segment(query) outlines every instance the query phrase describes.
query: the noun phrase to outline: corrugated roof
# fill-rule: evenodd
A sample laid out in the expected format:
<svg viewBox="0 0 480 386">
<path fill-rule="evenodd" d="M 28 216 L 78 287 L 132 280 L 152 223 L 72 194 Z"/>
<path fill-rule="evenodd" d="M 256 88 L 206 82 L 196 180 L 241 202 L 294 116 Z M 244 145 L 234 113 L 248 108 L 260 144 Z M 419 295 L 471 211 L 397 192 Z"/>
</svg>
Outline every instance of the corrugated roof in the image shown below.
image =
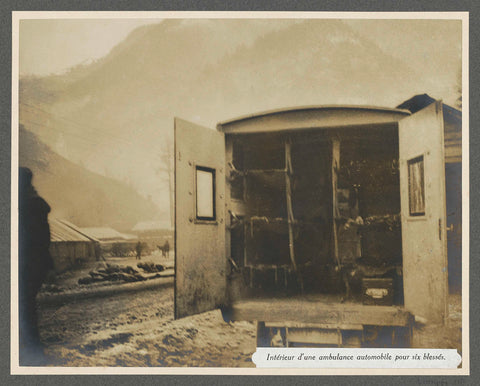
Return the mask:
<svg viewBox="0 0 480 386">
<path fill-rule="evenodd" d="M 144 231 L 165 230 L 171 230 L 172 228 L 170 221 L 164 220 L 161 220 L 157 221 L 145 221 L 137 223 L 132 230 L 133 231 L 140 232 Z"/>
<path fill-rule="evenodd" d="M 129 240 L 138 238 L 136 237 L 138 236 L 125 234 L 119 232 L 112 228 L 106 227 L 89 227 L 79 229 L 87 235 L 100 240 Z"/>
<path fill-rule="evenodd" d="M 131 240 L 138 239 L 138 236 L 136 235 L 121 233 L 124 239 L 127 240 Z"/>
<path fill-rule="evenodd" d="M 51 240 L 53 242 L 72 242 L 70 241 L 79 242 L 91 242 L 95 241 L 81 233 L 74 225 L 67 222 L 63 220 L 53 218 L 49 220 Z"/>
</svg>

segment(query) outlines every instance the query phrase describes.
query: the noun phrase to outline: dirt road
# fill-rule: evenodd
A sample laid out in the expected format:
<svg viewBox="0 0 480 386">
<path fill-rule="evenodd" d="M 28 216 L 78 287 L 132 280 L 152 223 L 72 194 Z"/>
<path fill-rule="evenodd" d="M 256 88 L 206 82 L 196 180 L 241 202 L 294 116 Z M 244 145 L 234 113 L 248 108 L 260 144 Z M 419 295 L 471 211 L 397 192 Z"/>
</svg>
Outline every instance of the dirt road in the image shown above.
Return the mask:
<svg viewBox="0 0 480 386">
<path fill-rule="evenodd" d="M 162 287 L 72 302 L 63 305 L 43 304 L 40 313 L 40 324 L 42 339 L 48 345 L 47 352 L 54 360 L 52 364 L 64 366 L 108 366 L 213 367 L 255 367 L 250 358 L 255 350 L 255 327 L 253 323 L 246 322 L 224 323 L 220 311 L 213 311 L 177 320 L 173 316 L 173 287 Z M 460 304 L 456 301 L 457 308 L 451 308 L 451 321 L 445 326 L 429 326 L 415 332 L 413 347 L 431 347 L 454 348 L 461 352 Z"/>
<path fill-rule="evenodd" d="M 78 277 L 87 274 L 94 267 L 88 267 L 81 271 L 65 275 L 57 283 L 63 290 L 55 296 L 63 299 L 70 291 L 76 293 L 80 290 L 80 296 L 66 296 L 64 303 L 54 302 L 42 302 L 39 309 L 41 335 L 54 365 L 69 366 L 135 366 L 244 367 L 255 367 L 250 358 L 255 350 L 255 327 L 253 323 L 245 322 L 225 323 L 219 310 L 174 321 L 173 304 L 173 287 L 164 285 L 158 287 L 150 286 L 151 281 L 124 284 L 98 283 L 86 287 L 77 285 Z M 449 318 L 447 326 L 427 326 L 414 332 L 413 348 L 430 347 L 457 348 L 461 353 L 461 296 L 451 296 Z M 108 295 L 93 297 L 82 296 L 82 291 L 108 291 Z M 135 265 L 135 260 L 111 258 L 110 263 Z M 153 256 L 148 259 L 169 266 L 167 262 Z M 137 286 L 136 290 L 121 292 L 130 286 Z"/>
<path fill-rule="evenodd" d="M 174 321 L 173 308 L 173 288 L 169 287 L 116 295 L 103 298 L 89 299 L 62 305 L 43 305 L 40 310 L 40 325 L 42 340 L 48 345 L 47 352 L 53 359 L 56 365 L 69 366 L 174 366 L 255 367 L 250 358 L 255 350 L 255 325 L 247 322 L 225 323 L 219 310 Z"/>
</svg>

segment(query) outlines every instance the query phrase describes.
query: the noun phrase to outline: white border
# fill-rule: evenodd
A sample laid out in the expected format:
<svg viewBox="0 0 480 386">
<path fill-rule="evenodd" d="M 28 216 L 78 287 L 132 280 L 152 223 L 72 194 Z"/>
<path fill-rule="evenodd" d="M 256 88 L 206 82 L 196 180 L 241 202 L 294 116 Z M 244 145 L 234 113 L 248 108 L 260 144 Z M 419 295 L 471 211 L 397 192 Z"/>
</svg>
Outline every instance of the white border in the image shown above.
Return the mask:
<svg viewBox="0 0 480 386">
<path fill-rule="evenodd" d="M 178 19 L 193 19 L 197 18 L 224 19 L 241 19 L 245 18 L 266 19 L 299 19 L 303 18 L 320 19 L 401 19 L 427 19 L 450 20 L 468 20 L 468 12 L 271 12 L 261 11 L 257 12 L 245 11 L 137 11 L 97 11 L 93 12 L 83 11 L 12 11 L 13 19 L 49 19 L 53 18 L 72 19 L 110 19 L 114 18 L 131 19 L 161 19 L 165 18 Z"/>
<path fill-rule="evenodd" d="M 11 198 L 11 355 L 11 374 L 162 374 L 275 375 L 470 375 L 469 317 L 469 221 L 469 97 L 469 12 L 463 12 L 176 12 L 120 12 L 114 11 L 91 12 L 13 11 L 12 16 L 12 95 Z M 51 19 L 51 18 L 74 19 L 135 19 L 194 18 L 237 19 L 241 18 L 286 19 L 308 18 L 317 19 L 417 19 L 462 20 L 462 182 L 462 273 L 463 277 L 462 296 L 462 368 L 451 370 L 427 369 L 268 369 L 244 368 L 180 368 L 176 367 L 160 368 L 126 367 L 20 367 L 18 353 L 13 347 L 18 347 L 18 259 L 13 259 L 18 250 L 18 136 L 19 22 L 28 19 Z"/>
</svg>

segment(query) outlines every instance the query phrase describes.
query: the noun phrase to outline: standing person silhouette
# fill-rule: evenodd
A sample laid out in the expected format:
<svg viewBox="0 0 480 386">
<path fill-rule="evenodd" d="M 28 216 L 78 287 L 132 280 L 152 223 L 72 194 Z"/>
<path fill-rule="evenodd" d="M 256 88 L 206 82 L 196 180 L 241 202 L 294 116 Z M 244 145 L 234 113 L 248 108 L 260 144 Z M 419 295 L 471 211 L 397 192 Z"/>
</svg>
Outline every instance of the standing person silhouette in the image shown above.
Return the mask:
<svg viewBox="0 0 480 386">
<path fill-rule="evenodd" d="M 53 261 L 49 253 L 50 237 L 50 230 L 48 220 L 48 214 L 51 208 L 46 201 L 38 195 L 32 184 L 33 175 L 30 169 L 21 167 L 19 171 L 19 220 L 18 224 L 19 258 L 19 321 L 20 365 L 40 365 L 45 364 L 44 348 L 40 340 L 36 302 L 36 297 L 48 273 L 53 267 Z"/>
<path fill-rule="evenodd" d="M 167 258 L 169 257 L 169 253 L 170 247 L 168 240 L 166 240 L 163 247 L 163 250 Z"/>
<path fill-rule="evenodd" d="M 141 259 L 142 249 L 142 245 L 140 241 L 137 242 L 139 243 L 137 243 L 135 248 L 136 250 L 136 259 L 142 260 Z"/>
</svg>

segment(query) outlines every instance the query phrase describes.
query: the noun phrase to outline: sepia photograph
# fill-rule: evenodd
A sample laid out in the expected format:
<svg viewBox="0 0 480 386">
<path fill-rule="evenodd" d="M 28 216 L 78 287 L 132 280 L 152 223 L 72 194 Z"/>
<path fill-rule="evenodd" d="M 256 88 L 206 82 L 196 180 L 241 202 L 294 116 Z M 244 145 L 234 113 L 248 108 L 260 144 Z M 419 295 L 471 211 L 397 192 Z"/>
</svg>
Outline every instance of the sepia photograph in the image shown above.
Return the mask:
<svg viewBox="0 0 480 386">
<path fill-rule="evenodd" d="M 254 356 L 287 360 L 283 353 L 315 352 L 316 369 L 331 368 L 320 361 L 353 350 L 356 359 L 382 360 L 393 349 L 395 366 L 384 363 L 383 368 L 411 371 L 426 368 L 444 374 L 469 374 L 468 314 L 468 97 L 468 13 L 451 13 L 97 12 L 13 12 L 12 192 L 12 269 L 12 372 L 23 375 L 41 367 L 48 372 L 86 373 L 95 368 L 134 368 L 141 372 L 181 368 L 256 371 L 263 366 Z M 453 351 L 459 360 L 454 366 L 438 364 L 445 354 L 440 350 Z M 423 358 L 422 364 L 396 364 L 413 357 L 413 351 Z"/>
</svg>

